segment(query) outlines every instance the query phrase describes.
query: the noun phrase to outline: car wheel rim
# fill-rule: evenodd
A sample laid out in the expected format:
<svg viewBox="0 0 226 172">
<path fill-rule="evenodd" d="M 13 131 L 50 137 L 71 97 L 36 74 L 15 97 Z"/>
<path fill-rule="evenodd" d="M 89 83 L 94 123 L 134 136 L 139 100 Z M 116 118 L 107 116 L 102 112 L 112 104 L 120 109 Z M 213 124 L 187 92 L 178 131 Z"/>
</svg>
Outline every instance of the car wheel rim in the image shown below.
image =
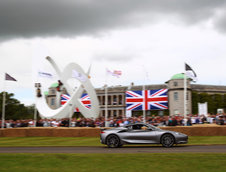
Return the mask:
<svg viewBox="0 0 226 172">
<path fill-rule="evenodd" d="M 163 138 L 163 142 L 162 142 L 165 147 L 170 147 L 174 144 L 174 140 L 172 136 L 166 136 L 164 137 Z"/>
<path fill-rule="evenodd" d="M 119 143 L 119 139 L 115 136 L 110 136 L 108 139 L 107 145 L 110 147 L 118 147 Z"/>
</svg>

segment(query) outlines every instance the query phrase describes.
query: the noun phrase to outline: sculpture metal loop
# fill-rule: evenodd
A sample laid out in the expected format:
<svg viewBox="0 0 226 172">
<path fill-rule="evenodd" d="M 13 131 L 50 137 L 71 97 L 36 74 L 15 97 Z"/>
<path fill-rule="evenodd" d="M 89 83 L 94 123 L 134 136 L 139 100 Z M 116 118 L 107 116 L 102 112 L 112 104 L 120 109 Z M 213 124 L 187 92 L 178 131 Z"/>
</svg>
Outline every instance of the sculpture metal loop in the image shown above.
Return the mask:
<svg viewBox="0 0 226 172">
<path fill-rule="evenodd" d="M 70 94 L 71 98 L 61 107 L 57 109 L 51 109 L 47 104 L 44 96 L 36 98 L 36 106 L 42 118 L 66 118 L 70 117 L 72 111 L 77 107 L 83 115 L 84 117 L 89 118 L 97 118 L 99 114 L 99 104 L 95 90 L 90 81 L 88 77 L 88 75 L 90 71 L 86 74 L 83 70 L 79 65 L 75 63 L 71 63 L 65 67 L 65 68 L 62 73 L 52 58 L 48 57 L 46 59 L 48 60 L 55 70 L 60 80 L 63 84 L 69 94 Z M 72 78 L 73 71 L 77 76 L 76 79 L 81 83 L 77 90 L 73 92 L 73 88 L 68 85 L 70 84 L 67 84 L 67 80 L 71 78 Z M 91 107 L 92 108 L 88 109 L 81 103 L 80 99 L 82 94 L 85 89 L 91 100 Z"/>
</svg>

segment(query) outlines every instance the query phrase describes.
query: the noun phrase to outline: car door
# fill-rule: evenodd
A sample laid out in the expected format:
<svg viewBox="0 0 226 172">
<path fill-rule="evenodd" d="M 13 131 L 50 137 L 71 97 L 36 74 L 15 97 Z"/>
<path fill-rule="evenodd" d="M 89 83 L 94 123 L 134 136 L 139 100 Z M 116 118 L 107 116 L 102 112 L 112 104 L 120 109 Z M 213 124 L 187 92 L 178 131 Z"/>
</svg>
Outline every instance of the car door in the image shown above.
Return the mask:
<svg viewBox="0 0 226 172">
<path fill-rule="evenodd" d="M 131 128 L 127 129 L 129 130 L 125 133 L 126 135 L 127 136 L 123 138 L 127 140 L 127 142 L 134 143 L 156 143 L 156 135 L 154 130 L 150 129 L 140 129 L 143 127 L 141 126 L 136 127 L 138 126 Z"/>
</svg>

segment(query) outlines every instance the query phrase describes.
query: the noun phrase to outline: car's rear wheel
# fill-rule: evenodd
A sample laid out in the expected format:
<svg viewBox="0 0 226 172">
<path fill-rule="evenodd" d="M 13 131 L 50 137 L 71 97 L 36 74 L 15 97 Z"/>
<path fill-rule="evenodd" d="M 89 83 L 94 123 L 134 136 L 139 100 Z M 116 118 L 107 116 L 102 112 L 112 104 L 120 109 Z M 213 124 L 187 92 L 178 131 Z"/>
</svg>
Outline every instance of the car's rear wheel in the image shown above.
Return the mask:
<svg viewBox="0 0 226 172">
<path fill-rule="evenodd" d="M 167 148 L 172 147 L 175 141 L 173 136 L 170 134 L 166 134 L 161 137 L 161 142 L 162 146 Z"/>
<path fill-rule="evenodd" d="M 106 140 L 106 143 L 109 148 L 116 148 L 121 146 L 119 137 L 115 135 L 109 135 Z"/>
</svg>

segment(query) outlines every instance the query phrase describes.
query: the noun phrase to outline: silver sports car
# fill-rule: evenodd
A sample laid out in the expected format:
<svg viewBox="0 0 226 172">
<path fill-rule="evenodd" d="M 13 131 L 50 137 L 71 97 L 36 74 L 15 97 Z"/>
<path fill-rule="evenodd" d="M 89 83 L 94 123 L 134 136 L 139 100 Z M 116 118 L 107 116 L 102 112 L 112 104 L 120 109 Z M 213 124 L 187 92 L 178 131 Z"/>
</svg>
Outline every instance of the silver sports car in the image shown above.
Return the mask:
<svg viewBox="0 0 226 172">
<path fill-rule="evenodd" d="M 125 144 L 162 144 L 162 146 L 167 147 L 171 147 L 175 144 L 184 144 L 188 142 L 188 136 L 184 134 L 177 132 L 172 131 L 162 130 L 153 126 L 149 124 L 139 123 L 134 123 L 136 124 L 131 124 L 121 127 L 106 130 L 102 129 L 101 132 L 100 136 L 100 140 L 102 144 L 106 144 L 109 148 L 113 148 L 120 147 Z"/>
</svg>

